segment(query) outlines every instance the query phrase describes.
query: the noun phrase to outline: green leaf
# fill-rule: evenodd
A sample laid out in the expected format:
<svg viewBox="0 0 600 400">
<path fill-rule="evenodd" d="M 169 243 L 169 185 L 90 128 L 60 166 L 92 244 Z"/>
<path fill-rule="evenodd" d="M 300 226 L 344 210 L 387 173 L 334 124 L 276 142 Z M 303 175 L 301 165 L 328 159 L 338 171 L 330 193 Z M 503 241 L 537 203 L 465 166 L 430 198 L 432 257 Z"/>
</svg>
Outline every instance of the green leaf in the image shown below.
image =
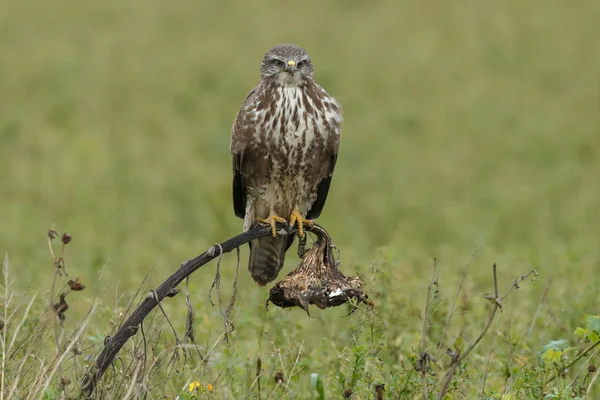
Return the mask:
<svg viewBox="0 0 600 400">
<path fill-rule="evenodd" d="M 318 395 L 319 400 L 325 400 L 325 398 L 324 387 L 321 379 L 319 378 L 316 385 L 316 390 Z"/>
<path fill-rule="evenodd" d="M 552 349 L 556 351 L 561 351 L 567 348 L 568 346 L 567 341 L 563 339 L 559 339 L 561 340 L 554 340 L 549 342 L 544 346 L 542 348 L 541 352 L 544 353 L 549 349 Z"/>
<path fill-rule="evenodd" d="M 544 396 L 544 400 L 558 399 L 559 397 L 558 395 L 550 393 L 551 394 L 548 394 Z"/>
<path fill-rule="evenodd" d="M 545 352 L 543 356 L 544 362 L 556 364 L 560 364 L 562 360 L 563 355 L 563 351 L 550 348 Z"/>
<path fill-rule="evenodd" d="M 574 330 L 574 335 L 581 338 L 582 339 L 586 339 L 589 333 L 590 332 L 586 329 L 581 327 L 577 327 L 575 331 Z"/>
<path fill-rule="evenodd" d="M 456 339 L 453 345 L 453 346 L 455 350 L 459 355 L 462 354 L 463 349 L 464 345 L 464 340 L 462 334 L 456 338 Z"/>
<path fill-rule="evenodd" d="M 560 357 L 562 357 L 562 353 L 568 346 L 566 340 L 560 339 L 562 340 L 557 340 L 551 341 L 544 346 L 542 348 L 537 354 L 537 360 L 539 366 L 543 367 L 545 366 L 545 362 L 549 356 L 547 353 L 550 349 L 554 352 L 549 354 L 553 357 L 556 357 L 555 353 L 560 352 Z M 547 362 L 553 362 L 548 360 Z"/>
<path fill-rule="evenodd" d="M 591 315 L 587 317 L 587 329 L 590 331 L 595 331 L 596 333 L 600 333 L 600 316 L 595 316 Z"/>
<path fill-rule="evenodd" d="M 338 376 L 338 381 L 343 388 L 346 384 L 346 380 L 345 375 L 341 370 Z"/>
</svg>

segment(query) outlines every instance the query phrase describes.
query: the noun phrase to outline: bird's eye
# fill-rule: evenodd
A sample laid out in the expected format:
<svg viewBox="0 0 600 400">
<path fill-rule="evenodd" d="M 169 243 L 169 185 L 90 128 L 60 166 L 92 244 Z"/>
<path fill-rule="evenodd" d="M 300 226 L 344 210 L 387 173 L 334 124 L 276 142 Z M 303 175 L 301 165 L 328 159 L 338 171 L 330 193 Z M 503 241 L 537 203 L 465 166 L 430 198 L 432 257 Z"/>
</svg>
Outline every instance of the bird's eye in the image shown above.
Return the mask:
<svg viewBox="0 0 600 400">
<path fill-rule="evenodd" d="M 285 66 L 285 63 L 282 61 L 278 59 L 275 59 L 271 62 L 276 66 L 282 68 Z"/>
<path fill-rule="evenodd" d="M 301 61 L 297 63 L 297 68 L 303 68 L 306 64 L 306 62 L 305 61 Z"/>
</svg>

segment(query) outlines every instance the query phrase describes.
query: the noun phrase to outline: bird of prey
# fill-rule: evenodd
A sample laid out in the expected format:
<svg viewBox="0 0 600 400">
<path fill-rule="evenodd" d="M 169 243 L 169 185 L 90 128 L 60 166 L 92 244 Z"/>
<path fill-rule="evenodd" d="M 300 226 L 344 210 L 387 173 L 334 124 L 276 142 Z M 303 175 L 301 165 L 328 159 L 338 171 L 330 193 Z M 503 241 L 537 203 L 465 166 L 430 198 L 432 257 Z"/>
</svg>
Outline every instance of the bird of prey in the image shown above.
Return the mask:
<svg viewBox="0 0 600 400">
<path fill-rule="evenodd" d="M 267 51 L 260 66 L 260 84 L 248 93 L 236 117 L 232 127 L 231 150 L 233 161 L 233 203 L 236 216 L 244 220 L 243 228 L 246 232 L 256 222 L 269 224 L 272 228 L 272 236 L 259 238 L 250 242 L 249 274 L 261 286 L 275 279 L 283 265 L 286 251 L 293 242 L 294 236 L 277 236 L 276 222 L 288 222 L 292 227 L 297 223 L 299 236 L 304 237 L 304 226 L 311 226 L 312 220 L 320 215 L 327 197 L 338 153 L 342 119 L 341 108 L 337 101 L 315 82 L 313 65 L 306 51 L 301 47 L 291 44 L 280 44 Z"/>
</svg>

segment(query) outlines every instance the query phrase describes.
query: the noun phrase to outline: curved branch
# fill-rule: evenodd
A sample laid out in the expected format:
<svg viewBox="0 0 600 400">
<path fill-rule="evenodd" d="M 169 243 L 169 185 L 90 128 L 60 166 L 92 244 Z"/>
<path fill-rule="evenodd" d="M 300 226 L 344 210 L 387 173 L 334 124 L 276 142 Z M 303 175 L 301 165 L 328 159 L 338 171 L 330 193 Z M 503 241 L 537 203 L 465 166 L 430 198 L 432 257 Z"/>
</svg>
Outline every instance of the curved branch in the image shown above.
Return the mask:
<svg viewBox="0 0 600 400">
<path fill-rule="evenodd" d="M 223 254 L 230 252 L 243 245 L 255 239 L 270 235 L 271 231 L 270 226 L 256 225 L 253 228 L 218 245 L 213 245 L 205 252 L 190 260 L 185 261 L 175 273 L 168 278 L 155 290 L 151 291 L 112 337 L 106 339 L 104 348 L 96 359 L 95 367 L 88 372 L 84 377 L 81 384 L 81 396 L 90 397 L 106 370 L 112 363 L 117 354 L 124 345 L 137 331 L 140 324 L 153 309 L 166 297 L 174 297 L 179 291 L 176 287 L 191 274 L 204 265 Z M 315 233 L 318 237 L 328 236 L 325 230 L 316 223 L 310 227 L 306 226 L 305 230 Z M 296 227 L 283 228 L 284 225 L 279 225 L 278 235 L 289 235 L 298 233 Z"/>
</svg>

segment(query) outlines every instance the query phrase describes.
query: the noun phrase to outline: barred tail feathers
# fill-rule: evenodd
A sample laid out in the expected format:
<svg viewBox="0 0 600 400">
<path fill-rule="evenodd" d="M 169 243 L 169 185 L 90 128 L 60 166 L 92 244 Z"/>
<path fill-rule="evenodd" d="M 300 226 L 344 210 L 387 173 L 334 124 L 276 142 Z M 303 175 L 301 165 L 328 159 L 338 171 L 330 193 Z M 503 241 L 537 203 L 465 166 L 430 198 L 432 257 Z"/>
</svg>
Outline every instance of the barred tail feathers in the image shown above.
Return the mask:
<svg viewBox="0 0 600 400">
<path fill-rule="evenodd" d="M 252 277 L 259 285 L 263 286 L 272 281 L 277 277 L 284 264 L 285 254 L 287 250 L 295 238 L 291 234 L 289 237 L 283 236 L 272 237 L 270 236 L 258 238 L 250 242 L 250 254 L 248 268 L 249 272 Z"/>
</svg>

